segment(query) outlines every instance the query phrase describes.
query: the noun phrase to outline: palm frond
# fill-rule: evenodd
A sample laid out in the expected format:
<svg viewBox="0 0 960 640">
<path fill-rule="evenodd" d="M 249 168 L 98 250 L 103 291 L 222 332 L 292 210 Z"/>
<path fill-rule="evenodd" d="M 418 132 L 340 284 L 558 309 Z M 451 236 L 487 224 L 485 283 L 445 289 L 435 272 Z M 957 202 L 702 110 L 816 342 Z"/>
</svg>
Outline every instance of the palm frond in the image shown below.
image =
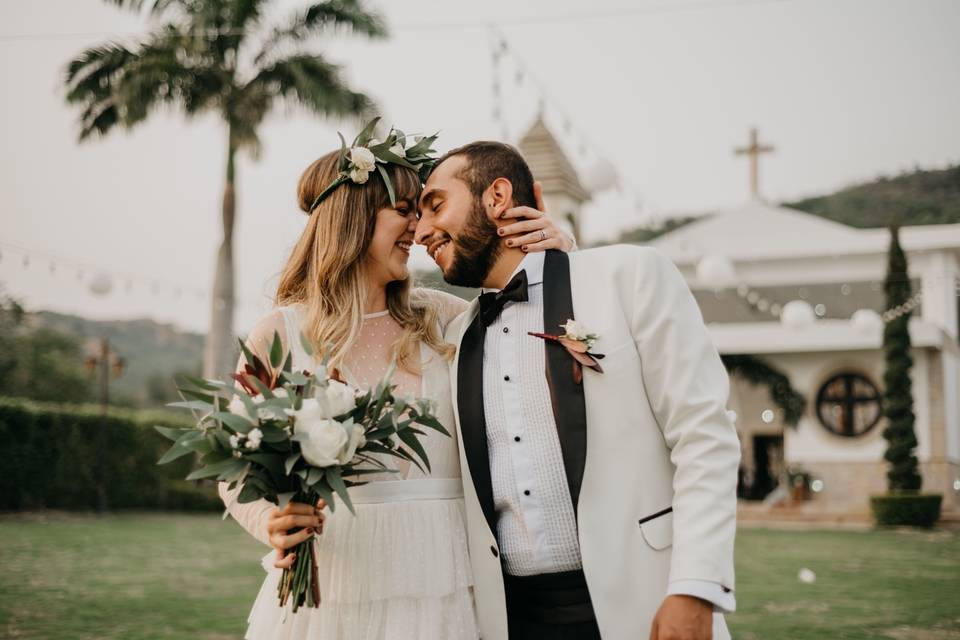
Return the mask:
<svg viewBox="0 0 960 640">
<path fill-rule="evenodd" d="M 315 113 L 326 116 L 369 116 L 375 109 L 375 102 L 363 93 L 351 90 L 341 76 L 339 67 L 326 61 L 323 57 L 309 54 L 296 54 L 276 61 L 262 70 L 241 91 L 261 92 L 266 96 L 286 99 L 302 106 Z"/>
<path fill-rule="evenodd" d="M 256 62 L 260 63 L 278 48 L 290 43 L 299 44 L 307 38 L 330 29 L 342 28 L 372 38 L 386 37 L 388 33 L 385 21 L 378 13 L 367 10 L 359 0 L 330 0 L 314 4 L 295 14 L 286 25 L 277 28 L 268 36 L 256 58 Z"/>
<path fill-rule="evenodd" d="M 201 51 L 194 55 L 182 40 L 182 34 L 172 24 L 155 31 L 148 40 L 133 51 L 115 42 L 86 50 L 66 66 L 67 102 L 82 104 L 80 139 L 84 139 L 95 133 L 103 135 L 116 125 L 131 127 L 146 119 L 153 108 L 164 103 L 180 103 L 187 114 L 191 115 L 215 105 L 229 90 L 231 79 Z"/>
</svg>

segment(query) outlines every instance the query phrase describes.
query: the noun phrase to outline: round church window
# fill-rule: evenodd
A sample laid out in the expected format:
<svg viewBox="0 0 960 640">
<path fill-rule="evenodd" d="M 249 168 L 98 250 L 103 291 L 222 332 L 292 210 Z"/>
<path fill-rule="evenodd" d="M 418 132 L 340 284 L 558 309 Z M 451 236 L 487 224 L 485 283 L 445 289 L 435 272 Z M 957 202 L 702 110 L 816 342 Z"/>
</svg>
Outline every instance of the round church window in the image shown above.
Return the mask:
<svg viewBox="0 0 960 640">
<path fill-rule="evenodd" d="M 855 372 L 842 372 L 832 376 L 821 387 L 817 395 L 816 407 L 818 419 L 825 428 L 835 434 L 846 437 L 857 437 L 870 431 L 878 422 L 881 416 L 881 396 L 879 390 L 867 377 Z"/>
</svg>

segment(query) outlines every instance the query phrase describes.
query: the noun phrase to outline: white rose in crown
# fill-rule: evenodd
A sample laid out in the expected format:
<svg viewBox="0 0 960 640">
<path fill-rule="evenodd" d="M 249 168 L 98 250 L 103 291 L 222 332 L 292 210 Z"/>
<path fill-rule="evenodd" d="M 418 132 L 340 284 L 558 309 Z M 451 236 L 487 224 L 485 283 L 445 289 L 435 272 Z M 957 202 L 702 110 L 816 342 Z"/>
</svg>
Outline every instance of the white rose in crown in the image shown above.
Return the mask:
<svg viewBox="0 0 960 640">
<path fill-rule="evenodd" d="M 375 169 L 376 159 L 372 151 L 365 147 L 354 147 L 350 149 L 350 157 L 349 157 L 351 169 L 349 173 L 350 180 L 357 184 L 363 184 L 368 180 L 369 174 Z"/>
</svg>

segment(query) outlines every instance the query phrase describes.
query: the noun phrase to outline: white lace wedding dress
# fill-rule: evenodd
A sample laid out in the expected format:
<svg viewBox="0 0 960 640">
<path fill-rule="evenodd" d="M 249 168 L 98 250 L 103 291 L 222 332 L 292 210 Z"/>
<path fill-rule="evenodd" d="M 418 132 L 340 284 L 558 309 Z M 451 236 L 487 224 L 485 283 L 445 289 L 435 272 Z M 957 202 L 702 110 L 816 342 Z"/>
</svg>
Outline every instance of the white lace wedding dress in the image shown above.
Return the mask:
<svg viewBox="0 0 960 640">
<path fill-rule="evenodd" d="M 433 470 L 429 477 L 407 464 L 389 478 L 349 489 L 358 515 L 354 516 L 341 503 L 332 515 L 328 508 L 323 534 L 315 538 L 322 603 L 318 608 L 302 608 L 295 614 L 278 606 L 277 586 L 282 571 L 274 567 L 275 553 L 272 549 L 261 561 L 267 575 L 249 615 L 246 640 L 462 640 L 478 638 L 472 595 L 472 577 L 468 557 L 461 482 L 447 362 L 425 345 L 421 345 L 422 375 L 416 375 L 398 369 L 392 379 L 399 391 L 434 400 L 438 416 L 453 438 L 428 430 L 424 443 Z M 358 345 L 350 353 L 342 373 L 350 383 L 364 388 L 381 380 L 390 362 L 390 348 L 403 329 L 385 312 L 366 316 Z M 292 352 L 293 368 L 314 370 L 313 359 L 304 351 L 298 336 L 304 310 L 299 304 L 279 308 L 264 321 L 280 330 Z M 220 483 L 220 493 L 231 514 L 252 536 L 269 545 L 266 527 L 268 514 L 274 505 L 264 500 L 241 505 L 234 500 L 239 490 L 227 491 L 227 483 Z M 442 309 L 443 322 L 449 321 L 464 304 L 436 292 L 428 293 Z"/>
</svg>

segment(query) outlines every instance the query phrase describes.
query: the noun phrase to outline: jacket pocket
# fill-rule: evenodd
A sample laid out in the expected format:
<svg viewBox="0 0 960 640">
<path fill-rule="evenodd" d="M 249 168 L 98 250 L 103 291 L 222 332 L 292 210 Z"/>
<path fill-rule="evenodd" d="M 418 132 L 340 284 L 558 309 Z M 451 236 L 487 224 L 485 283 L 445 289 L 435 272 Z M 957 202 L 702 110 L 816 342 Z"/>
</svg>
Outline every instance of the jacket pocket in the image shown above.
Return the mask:
<svg viewBox="0 0 960 640">
<path fill-rule="evenodd" d="M 656 550 L 662 550 L 672 546 L 673 538 L 673 506 L 647 515 L 639 519 L 639 526 L 645 542 L 651 547 Z"/>
</svg>

